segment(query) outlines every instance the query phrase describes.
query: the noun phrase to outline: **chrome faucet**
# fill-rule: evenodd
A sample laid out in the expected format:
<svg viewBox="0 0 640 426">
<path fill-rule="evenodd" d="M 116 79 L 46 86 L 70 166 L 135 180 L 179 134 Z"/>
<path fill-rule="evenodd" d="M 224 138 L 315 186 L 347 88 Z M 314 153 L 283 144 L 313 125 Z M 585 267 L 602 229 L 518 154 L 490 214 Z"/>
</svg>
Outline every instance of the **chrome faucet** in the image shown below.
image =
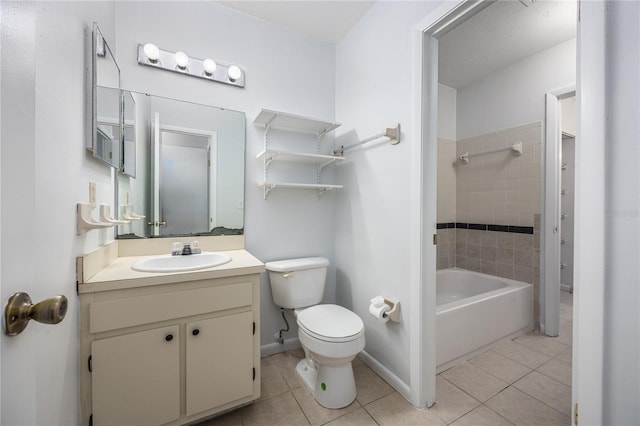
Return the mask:
<svg viewBox="0 0 640 426">
<path fill-rule="evenodd" d="M 198 241 L 194 241 L 190 243 L 185 243 L 177 242 L 173 243 L 172 246 L 171 255 L 174 256 L 200 254 L 201 250 Z"/>
</svg>

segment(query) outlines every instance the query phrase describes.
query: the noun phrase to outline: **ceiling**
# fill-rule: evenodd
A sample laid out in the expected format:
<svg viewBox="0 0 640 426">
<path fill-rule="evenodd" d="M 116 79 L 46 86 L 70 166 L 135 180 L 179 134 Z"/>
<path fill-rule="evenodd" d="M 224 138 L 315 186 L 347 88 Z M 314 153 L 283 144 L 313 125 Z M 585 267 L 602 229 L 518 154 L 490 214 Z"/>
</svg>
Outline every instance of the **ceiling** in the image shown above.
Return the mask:
<svg viewBox="0 0 640 426">
<path fill-rule="evenodd" d="M 499 0 L 439 39 L 439 81 L 448 86 L 459 89 L 489 74 L 576 36 L 577 5 L 575 0 L 537 1 L 503 1 Z"/>
<path fill-rule="evenodd" d="M 346 34 L 353 27 L 375 2 L 367 0 L 347 1 L 342 0 L 338 1 L 299 0 L 293 1 L 237 1 L 217 1 L 221 5 L 232 8 L 247 14 L 309 36 L 317 40 L 335 44 L 341 40 Z"/>
<path fill-rule="evenodd" d="M 576 0 L 543 1 L 539 0 L 499 0 L 441 37 L 439 52 L 439 82 L 458 89 L 491 73 L 572 38 L 576 36 Z M 284 1 L 254 0 L 216 1 L 222 5 L 324 42 L 337 44 L 372 6 L 376 1 L 364 0 L 302 0 Z"/>
</svg>

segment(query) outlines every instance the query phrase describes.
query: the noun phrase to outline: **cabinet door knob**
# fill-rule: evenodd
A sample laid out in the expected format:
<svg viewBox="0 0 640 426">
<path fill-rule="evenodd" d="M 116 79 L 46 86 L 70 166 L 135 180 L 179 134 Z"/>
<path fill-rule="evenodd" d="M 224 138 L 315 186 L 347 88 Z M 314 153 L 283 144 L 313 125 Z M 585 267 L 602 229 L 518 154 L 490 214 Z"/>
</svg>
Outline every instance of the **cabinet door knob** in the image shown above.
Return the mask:
<svg viewBox="0 0 640 426">
<path fill-rule="evenodd" d="M 171 334 L 169 334 L 165 336 L 165 340 L 168 342 L 172 341 L 173 339 L 173 335 Z"/>
<path fill-rule="evenodd" d="M 195 336 L 199 335 L 199 331 L 200 333 L 199 329 L 196 328 L 192 330 L 192 335 Z"/>
</svg>

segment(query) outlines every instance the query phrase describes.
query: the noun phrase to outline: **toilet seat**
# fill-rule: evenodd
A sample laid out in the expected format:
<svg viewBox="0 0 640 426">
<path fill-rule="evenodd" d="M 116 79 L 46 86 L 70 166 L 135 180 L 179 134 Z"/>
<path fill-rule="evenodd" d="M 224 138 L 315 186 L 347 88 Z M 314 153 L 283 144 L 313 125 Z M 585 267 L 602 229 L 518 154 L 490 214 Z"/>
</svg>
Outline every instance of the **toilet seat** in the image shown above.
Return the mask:
<svg viewBox="0 0 640 426">
<path fill-rule="evenodd" d="M 329 342 L 349 342 L 357 339 L 364 335 L 364 323 L 358 315 L 343 307 L 332 304 L 314 305 L 298 313 L 297 321 L 299 328 L 309 336 L 322 341 Z"/>
</svg>

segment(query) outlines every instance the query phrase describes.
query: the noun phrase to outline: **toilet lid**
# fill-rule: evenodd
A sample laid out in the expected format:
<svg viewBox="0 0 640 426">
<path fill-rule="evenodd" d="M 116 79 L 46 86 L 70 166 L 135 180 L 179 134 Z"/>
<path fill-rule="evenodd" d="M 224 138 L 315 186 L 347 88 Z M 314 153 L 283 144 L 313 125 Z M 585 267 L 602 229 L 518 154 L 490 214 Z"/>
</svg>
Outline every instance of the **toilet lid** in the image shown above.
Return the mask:
<svg viewBox="0 0 640 426">
<path fill-rule="evenodd" d="M 349 337 L 356 338 L 363 333 L 364 327 L 363 321 L 358 315 L 343 307 L 331 304 L 323 304 L 310 307 L 300 312 L 297 318 L 298 325 L 310 334 L 324 340 L 348 340 Z"/>
</svg>

